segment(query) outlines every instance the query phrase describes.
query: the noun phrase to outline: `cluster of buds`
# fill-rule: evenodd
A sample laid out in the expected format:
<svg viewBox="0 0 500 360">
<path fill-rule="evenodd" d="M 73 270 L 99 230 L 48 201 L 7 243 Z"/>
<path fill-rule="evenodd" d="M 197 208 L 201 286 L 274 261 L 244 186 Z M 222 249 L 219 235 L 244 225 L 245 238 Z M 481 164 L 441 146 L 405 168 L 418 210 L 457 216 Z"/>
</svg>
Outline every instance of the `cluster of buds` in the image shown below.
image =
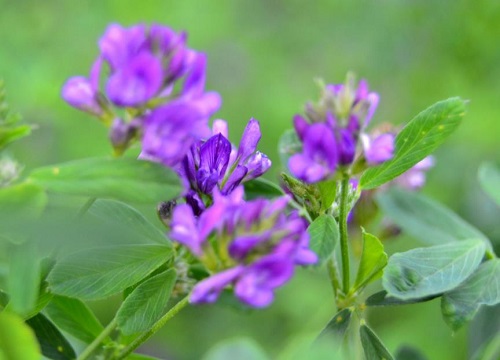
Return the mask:
<svg viewBox="0 0 500 360">
<path fill-rule="evenodd" d="M 394 133 L 385 133 L 374 136 L 367 135 L 365 131 L 377 107 L 379 99 L 378 94 L 369 91 L 366 81 L 361 80 L 357 86 L 352 76 L 348 76 L 345 84 L 331 84 L 323 86 L 323 92 L 320 100 L 317 104 L 307 103 L 305 110 L 306 117 L 297 114 L 294 118 L 294 126 L 299 139 L 303 145 L 301 152 L 289 158 L 289 167 L 292 174 L 299 179 L 307 183 L 316 183 L 334 176 L 340 167 L 349 167 L 357 159 L 370 165 L 379 164 L 392 158 L 394 149 Z"/>
<path fill-rule="evenodd" d="M 78 76 L 70 78 L 63 87 L 62 96 L 70 105 L 94 115 L 111 127 L 109 137 L 117 153 L 121 153 L 136 139 L 142 139 L 142 156 L 173 166 L 181 160 L 194 141 L 209 134 L 208 119 L 220 106 L 220 96 L 213 92 L 205 92 L 205 78 L 206 56 L 186 47 L 186 33 L 177 33 L 167 27 L 159 25 L 138 25 L 127 28 L 112 23 L 98 42 L 100 53 L 93 65 L 89 77 Z M 106 79 L 101 79 L 102 68 L 106 65 L 109 71 Z M 182 85 L 176 86 L 182 80 Z"/>
<path fill-rule="evenodd" d="M 295 212 L 285 215 L 285 209 L 290 199 L 285 196 L 274 200 L 258 199 L 247 202 L 243 200 L 243 189 L 240 185 L 230 194 L 224 196 L 216 188 L 213 192 L 213 204 L 199 216 L 195 216 L 191 207 L 186 204 L 178 205 L 174 210 L 170 235 L 172 239 L 182 244 L 205 265 L 212 275 L 195 285 L 190 297 L 191 303 L 210 303 L 215 301 L 224 288 L 232 285 L 236 297 L 244 303 L 257 308 L 268 306 L 273 300 L 275 289 L 285 284 L 293 276 L 295 265 L 313 265 L 317 260 L 317 256 L 308 248 L 309 238 L 306 221 Z"/>
</svg>

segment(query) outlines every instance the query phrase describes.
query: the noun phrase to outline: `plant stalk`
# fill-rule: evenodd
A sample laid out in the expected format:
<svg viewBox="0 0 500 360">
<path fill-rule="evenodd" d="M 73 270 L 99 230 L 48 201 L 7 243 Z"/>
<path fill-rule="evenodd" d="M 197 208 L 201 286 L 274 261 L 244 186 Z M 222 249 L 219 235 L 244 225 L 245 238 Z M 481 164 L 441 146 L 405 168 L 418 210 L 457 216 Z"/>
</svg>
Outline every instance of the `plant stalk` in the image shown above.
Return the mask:
<svg viewBox="0 0 500 360">
<path fill-rule="evenodd" d="M 94 340 L 77 358 L 77 360 L 84 360 L 88 358 L 97 348 L 103 341 L 104 339 L 110 335 L 110 334 L 115 328 L 117 324 L 116 318 L 114 318 L 106 327 Z"/>
<path fill-rule="evenodd" d="M 348 294 L 350 285 L 350 267 L 349 260 L 348 233 L 347 226 L 348 206 L 349 176 L 346 174 L 344 174 L 341 185 L 340 207 L 339 212 L 339 222 L 340 244 L 341 250 L 342 268 L 343 290 L 343 294 Z"/>
</svg>

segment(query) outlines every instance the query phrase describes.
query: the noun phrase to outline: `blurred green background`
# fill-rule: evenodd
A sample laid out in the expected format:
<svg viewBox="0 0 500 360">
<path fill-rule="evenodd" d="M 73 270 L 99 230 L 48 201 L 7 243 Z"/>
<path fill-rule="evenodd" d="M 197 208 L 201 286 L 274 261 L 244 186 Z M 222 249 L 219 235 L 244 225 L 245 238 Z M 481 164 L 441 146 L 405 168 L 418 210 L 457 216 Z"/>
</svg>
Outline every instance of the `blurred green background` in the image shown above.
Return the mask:
<svg viewBox="0 0 500 360">
<path fill-rule="evenodd" d="M 47 164 L 111 153 L 106 130 L 95 120 L 71 108 L 60 100 L 60 87 L 70 75 L 86 75 L 98 51 L 96 41 L 111 21 L 129 25 L 139 22 L 158 22 L 189 33 L 189 46 L 208 53 L 208 89 L 219 91 L 225 101 L 217 117 L 229 120 L 231 140 L 237 142 L 247 120 L 252 116 L 260 120 L 263 133 L 260 149 L 276 161 L 268 178 L 275 178 L 280 169 L 276 149 L 279 134 L 291 126 L 291 116 L 301 111 L 304 103 L 318 95 L 313 79 L 320 76 L 328 82 L 342 82 L 349 69 L 369 81 L 371 88 L 380 93 L 382 100 L 373 122 L 404 123 L 426 107 L 439 100 L 458 95 L 471 101 L 463 126 L 436 152 L 437 166 L 431 171 L 425 192 L 448 205 L 499 243 L 500 235 L 498 228 L 499 210 L 477 188 L 476 174 L 479 163 L 486 160 L 499 161 L 500 109 L 500 2 L 496 0 L 381 0 L 375 1 L 221 0 L 215 1 L 181 0 L 177 1 L 153 0 L 72 1 L 0 0 L 0 77 L 4 77 L 11 107 L 22 113 L 26 121 L 39 126 L 32 136 L 10 148 L 13 155 L 29 169 Z M 146 348 L 151 354 L 176 359 L 197 359 L 215 342 L 236 336 L 251 336 L 274 357 L 294 342 L 297 335 L 317 333 L 333 314 L 332 296 L 326 280 L 321 271 L 303 270 L 293 282 L 278 292 L 277 302 L 269 309 L 257 312 L 242 312 L 223 305 L 191 308 L 174 319 Z M 438 301 L 412 307 L 379 311 L 371 317 L 372 324 L 392 351 L 402 344 L 419 345 L 430 359 L 467 359 L 466 328 L 453 335 L 441 319 Z M 93 304 L 104 323 L 110 319 L 113 301 Z"/>
</svg>

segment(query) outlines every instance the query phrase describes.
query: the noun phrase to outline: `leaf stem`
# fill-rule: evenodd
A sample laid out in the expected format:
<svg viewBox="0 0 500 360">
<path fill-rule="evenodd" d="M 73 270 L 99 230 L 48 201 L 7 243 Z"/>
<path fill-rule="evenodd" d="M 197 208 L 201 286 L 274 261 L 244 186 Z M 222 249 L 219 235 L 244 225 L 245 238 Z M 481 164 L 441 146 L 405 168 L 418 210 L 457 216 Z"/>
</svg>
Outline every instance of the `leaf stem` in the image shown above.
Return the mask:
<svg viewBox="0 0 500 360">
<path fill-rule="evenodd" d="M 337 299 L 337 294 L 339 289 L 341 289 L 341 284 L 340 284 L 336 266 L 335 261 L 332 253 L 332 257 L 328 260 L 327 265 L 328 274 L 330 278 L 332 287 L 334 294 L 335 299 Z"/>
<path fill-rule="evenodd" d="M 84 360 L 88 358 L 97 348 L 103 341 L 115 328 L 117 324 L 116 318 L 114 318 L 106 327 L 94 340 L 77 358 L 77 360 Z"/>
<path fill-rule="evenodd" d="M 349 176 L 346 174 L 343 175 L 341 186 L 341 190 L 339 216 L 340 247 L 341 247 L 342 270 L 343 286 L 343 293 L 345 294 L 349 293 L 350 279 L 349 250 L 348 245 L 347 217 L 348 215 L 348 203 L 349 181 Z"/>
<path fill-rule="evenodd" d="M 97 199 L 98 198 L 92 197 L 94 198 L 89 198 L 86 202 L 80 209 L 78 212 L 77 217 L 78 218 L 80 218 L 84 216 L 88 210 L 93 204 Z"/>
<path fill-rule="evenodd" d="M 179 312 L 188 304 L 189 296 L 187 296 L 181 300 L 174 306 L 161 318 L 147 331 L 143 333 L 139 336 L 130 344 L 113 359 L 115 360 L 120 360 L 124 359 L 136 349 L 146 341 L 158 331 L 172 318 Z"/>
</svg>

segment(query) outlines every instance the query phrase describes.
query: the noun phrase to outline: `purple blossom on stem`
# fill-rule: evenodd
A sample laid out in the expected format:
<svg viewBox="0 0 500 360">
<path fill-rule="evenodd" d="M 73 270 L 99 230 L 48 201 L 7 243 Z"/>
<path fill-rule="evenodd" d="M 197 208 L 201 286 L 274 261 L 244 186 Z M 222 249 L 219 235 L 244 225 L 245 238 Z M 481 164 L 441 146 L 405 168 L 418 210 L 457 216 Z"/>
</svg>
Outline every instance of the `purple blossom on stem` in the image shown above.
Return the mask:
<svg viewBox="0 0 500 360">
<path fill-rule="evenodd" d="M 366 160 L 369 165 L 376 165 L 391 159 L 393 157 L 395 146 L 394 142 L 395 140 L 395 135 L 391 133 L 385 133 L 380 135 L 371 137 L 369 135 L 363 134 L 361 136 L 363 147 L 364 155 Z"/>
</svg>

